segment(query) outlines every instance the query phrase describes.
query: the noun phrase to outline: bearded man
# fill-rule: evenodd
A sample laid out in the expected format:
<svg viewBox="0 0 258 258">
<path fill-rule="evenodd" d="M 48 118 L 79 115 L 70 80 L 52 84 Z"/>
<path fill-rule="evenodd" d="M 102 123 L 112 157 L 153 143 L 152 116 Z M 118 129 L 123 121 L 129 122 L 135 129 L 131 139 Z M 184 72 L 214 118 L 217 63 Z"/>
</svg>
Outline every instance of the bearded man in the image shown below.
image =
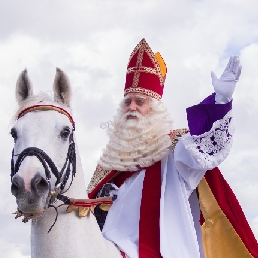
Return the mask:
<svg viewBox="0 0 258 258">
<path fill-rule="evenodd" d="M 126 257 L 133 258 L 167 258 L 176 257 L 180 258 L 215 257 L 242 257 L 250 252 L 237 228 L 237 233 L 233 231 L 234 241 L 244 242 L 240 249 L 231 243 L 224 242 L 224 247 L 218 251 L 209 245 L 211 239 L 228 238 L 230 233 L 218 231 L 217 225 L 223 229 L 225 225 L 218 222 L 213 226 L 214 221 L 226 217 L 226 224 L 228 214 L 224 212 L 223 204 L 217 202 L 218 196 L 212 189 L 224 189 L 224 195 L 234 196 L 216 167 L 228 156 L 232 143 L 233 126 L 232 121 L 232 95 L 241 72 L 241 68 L 238 57 L 231 57 L 225 70 L 219 80 L 212 72 L 212 82 L 215 92 L 199 104 L 187 109 L 187 116 L 189 129 L 172 130 L 172 121 L 165 106 L 161 101 L 166 74 L 166 66 L 159 53 L 154 54 L 143 38 L 132 52 L 128 65 L 123 99 L 118 109 L 118 113 L 108 128 L 109 141 L 100 159 L 96 170 L 88 187 L 89 198 L 95 198 L 105 183 L 111 183 L 116 192 L 117 197 L 109 211 L 102 232 L 105 237 L 116 244 Z M 220 208 L 217 216 L 210 218 L 209 211 L 213 209 L 212 203 Z M 243 219 L 248 232 L 253 237 L 252 233 L 245 219 Z M 229 227 L 235 228 L 231 221 L 228 221 Z M 233 200 L 235 206 L 239 207 L 237 201 Z M 237 251 L 229 255 L 233 249 Z"/>
</svg>

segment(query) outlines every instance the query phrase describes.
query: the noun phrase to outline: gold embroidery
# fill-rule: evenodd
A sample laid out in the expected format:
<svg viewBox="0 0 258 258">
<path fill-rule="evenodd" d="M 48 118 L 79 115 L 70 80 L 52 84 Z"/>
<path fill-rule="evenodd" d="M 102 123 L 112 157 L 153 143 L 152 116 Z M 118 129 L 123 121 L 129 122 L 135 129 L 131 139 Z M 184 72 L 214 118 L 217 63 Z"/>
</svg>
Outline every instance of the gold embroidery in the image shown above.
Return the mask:
<svg viewBox="0 0 258 258">
<path fill-rule="evenodd" d="M 89 193 L 100 183 L 102 179 L 106 177 L 112 170 L 104 170 L 101 166 L 97 165 L 97 167 L 92 177 L 88 186 L 87 191 Z"/>
<path fill-rule="evenodd" d="M 185 134 L 189 132 L 189 129 L 184 128 L 182 129 L 178 129 L 171 131 L 171 133 L 169 134 L 171 141 L 172 145 L 171 143 L 171 148 L 173 151 L 175 147 L 178 142 L 180 137 Z"/>
<path fill-rule="evenodd" d="M 151 90 L 139 87 L 133 88 L 132 86 L 131 88 L 127 88 L 124 92 L 124 95 L 127 95 L 129 93 L 138 93 L 142 94 L 147 95 L 158 100 L 162 99 L 161 98 L 161 96 L 157 93 Z"/>
<path fill-rule="evenodd" d="M 127 74 L 132 73 L 134 73 L 133 83 L 132 87 L 138 87 L 140 73 L 142 72 L 154 74 L 154 75 L 158 76 L 158 77 L 160 81 L 160 86 L 163 87 L 164 85 L 165 80 L 165 76 L 162 76 L 162 74 L 159 63 L 155 55 L 152 51 L 145 39 L 142 39 L 137 45 L 131 54 L 129 60 L 127 67 L 128 67 L 130 63 L 132 58 L 136 55 L 137 55 L 137 59 L 136 66 L 134 67 L 129 67 L 127 70 Z M 142 66 L 142 63 L 144 51 L 147 54 L 154 66 L 154 68 L 146 67 Z M 137 54 L 138 51 L 138 56 Z"/>
</svg>

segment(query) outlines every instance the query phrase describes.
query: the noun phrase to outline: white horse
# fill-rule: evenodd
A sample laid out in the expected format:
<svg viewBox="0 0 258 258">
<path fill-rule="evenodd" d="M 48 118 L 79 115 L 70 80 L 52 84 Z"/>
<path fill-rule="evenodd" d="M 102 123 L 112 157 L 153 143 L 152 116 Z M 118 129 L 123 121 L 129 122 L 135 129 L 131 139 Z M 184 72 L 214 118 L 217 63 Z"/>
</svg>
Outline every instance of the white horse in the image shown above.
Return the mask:
<svg viewBox="0 0 258 258">
<path fill-rule="evenodd" d="M 76 198 L 87 198 L 83 174 L 78 151 L 76 146 L 76 157 L 72 156 L 74 152 L 73 129 L 74 123 L 71 114 L 70 103 L 71 89 L 68 78 L 58 67 L 53 87 L 54 93 L 54 101 L 46 94 L 34 95 L 32 86 L 26 70 L 22 72 L 18 79 L 16 89 L 16 98 L 20 107 L 15 116 L 16 121 L 11 131 L 14 142 L 11 191 L 16 198 L 19 213 L 32 219 L 31 228 L 31 257 L 41 258 L 69 258 L 76 257 L 80 258 L 87 257 L 91 258 L 98 257 L 122 258 L 120 252 L 114 244 L 103 238 L 94 216 L 91 214 L 86 217 L 80 218 L 74 212 L 66 214 L 66 206 L 58 207 L 58 215 L 56 223 L 48 233 L 56 218 L 56 212 L 54 208 L 47 208 L 55 199 L 56 194 L 63 188 L 66 196 Z M 72 174 L 75 167 L 75 157 L 76 159 L 76 173 L 74 179 Z M 67 171 L 68 167 L 72 168 L 69 176 Z M 62 202 L 58 201 L 53 204 L 57 206 Z M 64 166 L 64 171 L 61 177 L 61 171 Z"/>
</svg>

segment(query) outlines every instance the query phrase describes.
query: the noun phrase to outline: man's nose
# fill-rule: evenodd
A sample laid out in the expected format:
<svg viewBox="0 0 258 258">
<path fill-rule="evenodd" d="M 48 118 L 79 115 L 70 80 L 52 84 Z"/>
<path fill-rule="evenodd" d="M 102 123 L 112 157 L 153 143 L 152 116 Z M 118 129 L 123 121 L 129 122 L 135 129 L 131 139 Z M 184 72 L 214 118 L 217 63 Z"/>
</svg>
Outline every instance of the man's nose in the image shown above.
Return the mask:
<svg viewBox="0 0 258 258">
<path fill-rule="evenodd" d="M 132 111 L 136 111 L 137 110 L 137 106 L 135 102 L 132 101 L 130 105 L 129 106 L 129 110 Z"/>
</svg>

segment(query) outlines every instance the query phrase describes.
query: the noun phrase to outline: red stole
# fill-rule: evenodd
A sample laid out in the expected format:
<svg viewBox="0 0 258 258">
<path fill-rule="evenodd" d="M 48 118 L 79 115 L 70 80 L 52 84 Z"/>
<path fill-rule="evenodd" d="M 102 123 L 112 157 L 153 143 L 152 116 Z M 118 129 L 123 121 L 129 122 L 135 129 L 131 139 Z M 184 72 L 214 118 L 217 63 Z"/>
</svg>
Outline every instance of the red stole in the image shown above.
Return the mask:
<svg viewBox="0 0 258 258">
<path fill-rule="evenodd" d="M 162 258 L 160 251 L 160 208 L 161 186 L 161 161 L 159 161 L 154 164 L 146 169 L 145 175 L 143 183 L 142 195 L 140 211 L 139 232 L 139 258 Z"/>
</svg>

